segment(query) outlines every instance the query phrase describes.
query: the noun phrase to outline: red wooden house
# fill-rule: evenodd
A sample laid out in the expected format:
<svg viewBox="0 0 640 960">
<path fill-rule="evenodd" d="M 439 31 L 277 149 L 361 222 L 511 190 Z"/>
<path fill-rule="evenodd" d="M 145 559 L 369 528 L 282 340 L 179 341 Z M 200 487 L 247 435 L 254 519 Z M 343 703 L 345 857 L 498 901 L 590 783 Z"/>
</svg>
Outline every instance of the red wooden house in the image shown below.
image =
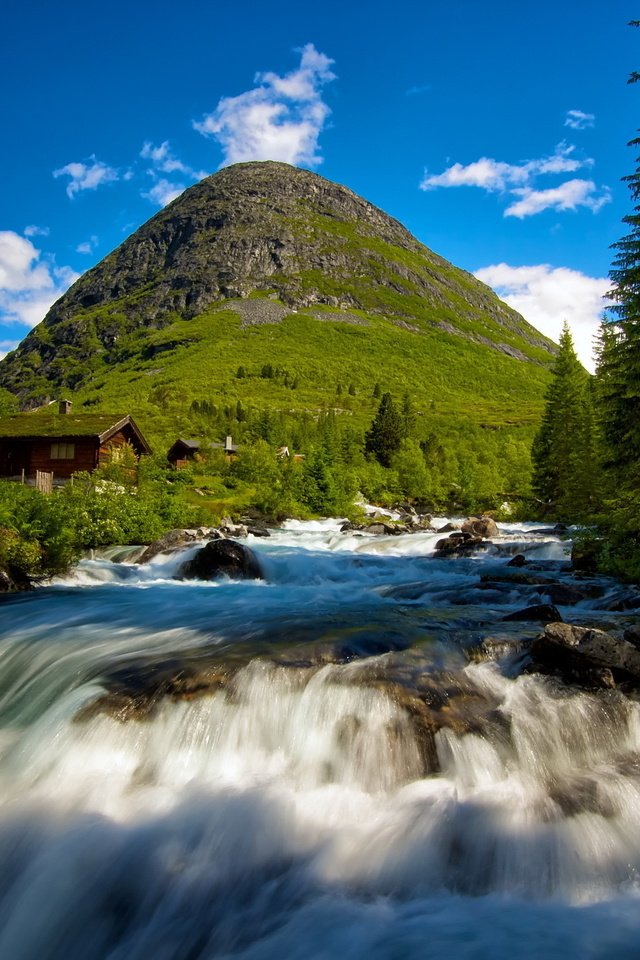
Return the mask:
<svg viewBox="0 0 640 960">
<path fill-rule="evenodd" d="M 34 476 L 37 471 L 53 473 L 54 478 L 66 479 L 78 471 L 92 471 L 103 464 L 125 460 L 125 451 L 130 450 L 137 459 L 142 455 L 151 453 L 150 447 L 130 415 L 88 414 L 73 415 L 70 411 L 70 404 L 63 402 L 56 413 L 38 411 L 0 418 L 0 476 L 17 478 Z"/>
</svg>

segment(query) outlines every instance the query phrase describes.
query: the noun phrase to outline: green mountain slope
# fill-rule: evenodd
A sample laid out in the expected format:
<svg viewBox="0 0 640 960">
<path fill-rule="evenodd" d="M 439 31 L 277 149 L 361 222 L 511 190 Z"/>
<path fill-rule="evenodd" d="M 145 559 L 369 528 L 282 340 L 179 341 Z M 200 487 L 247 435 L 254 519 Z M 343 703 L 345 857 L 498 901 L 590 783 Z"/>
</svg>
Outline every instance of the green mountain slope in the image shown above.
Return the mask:
<svg viewBox="0 0 640 960">
<path fill-rule="evenodd" d="M 409 390 L 419 411 L 489 426 L 531 425 L 538 419 L 554 346 L 484 285 L 423 246 L 396 221 L 349 190 L 308 172 L 281 163 L 236 164 L 200 182 L 164 209 L 73 285 L 22 343 L 0 363 L 0 385 L 17 394 L 25 407 L 33 406 L 64 393 L 91 410 L 128 406 L 153 437 L 187 425 L 186 415 L 193 400 L 296 411 L 338 407 L 365 424 L 376 404 L 370 398 L 376 382 L 399 396 Z M 265 366 L 274 368 L 275 376 L 262 376 Z"/>
</svg>

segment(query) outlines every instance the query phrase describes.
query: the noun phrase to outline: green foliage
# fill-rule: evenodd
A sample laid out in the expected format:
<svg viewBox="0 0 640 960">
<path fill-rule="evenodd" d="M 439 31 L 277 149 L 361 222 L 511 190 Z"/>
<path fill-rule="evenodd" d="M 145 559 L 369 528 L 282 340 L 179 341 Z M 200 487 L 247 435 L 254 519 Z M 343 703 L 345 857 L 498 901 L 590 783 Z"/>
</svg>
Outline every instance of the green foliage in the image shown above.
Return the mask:
<svg viewBox="0 0 640 960">
<path fill-rule="evenodd" d="M 592 395 L 588 375 L 577 359 L 569 327 L 565 324 L 560 340 L 560 347 L 553 369 L 554 377 L 547 391 L 543 421 L 532 446 L 533 476 L 532 485 L 535 493 L 549 508 L 553 515 L 561 519 L 584 520 L 593 515 L 599 483 L 595 428 L 593 416 Z"/>
<path fill-rule="evenodd" d="M 0 564 L 21 579 L 46 577 L 61 573 L 86 549 L 120 543 L 148 543 L 173 527 L 195 525 L 200 515 L 185 501 L 180 482 L 168 482 L 178 476 L 157 462 L 143 462 L 139 486 L 132 485 L 130 468 L 111 465 L 92 474 L 75 474 L 73 482 L 49 495 L 42 494 L 33 488 L 6 481 L 0 482 Z"/>
<path fill-rule="evenodd" d="M 629 187 L 633 211 L 622 219 L 629 232 L 614 244 L 615 257 L 610 275 L 613 287 L 609 294 L 615 319 L 609 319 L 602 325 L 598 353 L 596 392 L 599 425 L 603 438 L 607 496 L 599 525 L 608 540 L 603 565 L 607 571 L 640 581 L 640 473 L 638 466 L 640 459 L 640 157 L 636 157 L 636 169 L 623 179 Z M 640 79 L 639 72 L 633 72 L 628 81 L 633 84 Z M 628 144 L 636 149 L 640 144 L 640 138 L 635 138 Z M 632 21 L 631 26 L 638 26 L 640 21 Z"/>
<path fill-rule="evenodd" d="M 382 466 L 389 467 L 393 456 L 399 449 L 404 435 L 404 424 L 390 393 L 388 392 L 382 396 L 377 413 L 365 437 L 365 451 L 374 456 Z"/>
</svg>

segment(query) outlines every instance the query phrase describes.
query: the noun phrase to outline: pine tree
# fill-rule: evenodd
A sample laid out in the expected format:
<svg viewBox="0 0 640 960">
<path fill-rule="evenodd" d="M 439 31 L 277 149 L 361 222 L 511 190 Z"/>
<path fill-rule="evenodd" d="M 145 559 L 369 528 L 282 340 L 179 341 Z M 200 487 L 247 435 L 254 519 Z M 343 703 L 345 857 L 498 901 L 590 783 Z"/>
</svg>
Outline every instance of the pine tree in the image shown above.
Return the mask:
<svg viewBox="0 0 640 960">
<path fill-rule="evenodd" d="M 547 391 L 543 421 L 532 445 L 533 475 L 532 486 L 535 494 L 553 509 L 556 515 L 573 520 L 587 518 L 592 509 L 596 486 L 597 460 L 595 448 L 595 434 L 593 426 L 592 401 L 588 375 L 578 360 L 569 328 L 565 323 L 559 343 L 559 350 L 553 366 L 553 379 Z"/>
<path fill-rule="evenodd" d="M 402 418 L 396 407 L 391 395 L 388 391 L 382 396 L 377 414 L 365 436 L 365 451 L 375 457 L 382 466 L 389 467 L 394 454 L 399 448 L 404 436 L 404 426 Z"/>
<path fill-rule="evenodd" d="M 613 302 L 612 310 L 616 317 L 602 334 L 598 371 L 598 391 L 601 407 L 601 419 L 604 438 L 607 448 L 607 463 L 620 472 L 640 462 L 640 157 L 638 157 L 636 171 L 631 175 L 623 178 L 628 184 L 634 204 L 633 212 L 622 219 L 630 228 L 628 235 L 612 245 L 616 253 L 610 276 L 613 286 L 608 296 Z M 640 145 L 640 138 L 636 138 L 628 144 L 635 147 Z"/>
</svg>

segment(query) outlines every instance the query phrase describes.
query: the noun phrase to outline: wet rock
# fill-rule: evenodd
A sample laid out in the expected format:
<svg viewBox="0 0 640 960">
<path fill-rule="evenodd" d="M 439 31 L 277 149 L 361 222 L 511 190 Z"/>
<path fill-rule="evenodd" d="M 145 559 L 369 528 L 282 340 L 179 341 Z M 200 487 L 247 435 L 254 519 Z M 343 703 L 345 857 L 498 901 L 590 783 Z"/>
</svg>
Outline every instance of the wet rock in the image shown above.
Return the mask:
<svg viewBox="0 0 640 960">
<path fill-rule="evenodd" d="M 625 639 L 619 639 L 602 630 L 560 623 L 551 623 L 546 626 L 544 633 L 533 642 L 531 653 L 533 666 L 544 672 L 552 672 L 569 682 L 577 682 L 589 688 L 611 687 L 615 682 L 629 684 L 634 688 L 640 687 L 640 650 L 632 643 Z"/>
<path fill-rule="evenodd" d="M 436 555 L 443 555 L 447 556 L 464 555 L 479 550 L 490 548 L 491 542 L 480 537 L 475 537 L 469 533 L 455 532 L 448 537 L 437 541 L 435 549 Z"/>
<path fill-rule="evenodd" d="M 259 538 L 267 538 L 271 536 L 270 530 L 263 524 L 248 523 L 246 526 L 248 534 L 254 537 Z"/>
<path fill-rule="evenodd" d="M 536 604 L 502 617 L 502 621 L 540 621 L 545 622 L 556 621 L 561 622 L 562 618 L 559 612 L 555 606 L 548 604 Z"/>
<path fill-rule="evenodd" d="M 423 596 L 428 589 L 428 583 L 424 581 L 414 581 L 395 585 L 384 589 L 380 591 L 381 595 L 387 597 L 398 600 L 416 600 Z"/>
<path fill-rule="evenodd" d="M 521 567 L 526 566 L 529 562 L 524 554 L 516 554 L 512 559 L 508 561 L 506 565 L 510 567 Z"/>
<path fill-rule="evenodd" d="M 153 718 L 162 702 L 166 699 L 176 702 L 193 700 L 201 697 L 214 695 L 217 691 L 229 689 L 234 673 L 227 663 L 197 667 L 186 665 L 171 669 L 161 665 L 155 669 L 141 666 L 139 673 L 132 668 L 128 675 L 118 676 L 106 680 L 108 692 L 85 705 L 74 715 L 74 722 L 89 722 L 101 714 L 122 723 L 147 721 Z"/>
<path fill-rule="evenodd" d="M 552 604 L 557 605 L 573 605 L 586 599 L 590 596 L 589 590 L 583 589 L 573 584 L 557 583 L 547 583 L 539 587 L 537 592 L 549 598 Z"/>
<path fill-rule="evenodd" d="M 461 530 L 461 524 L 454 522 L 448 522 L 439 528 L 437 532 L 442 533 L 456 532 Z"/>
<path fill-rule="evenodd" d="M 467 654 L 470 660 L 476 662 L 497 661 L 516 654 L 521 654 L 529 649 L 532 640 L 520 637 L 500 636 L 490 636 L 482 639 L 480 643 L 468 649 Z"/>
<path fill-rule="evenodd" d="M 380 535 L 394 536 L 412 532 L 406 524 L 380 521 L 366 522 L 358 522 L 348 521 L 340 527 L 341 532 L 350 532 L 357 531 Z"/>
<path fill-rule="evenodd" d="M 474 537 L 483 538 L 490 538 L 499 536 L 499 530 L 497 525 L 491 517 L 484 515 L 480 517 L 471 517 L 464 521 L 461 527 L 462 532 L 470 534 Z"/>
<path fill-rule="evenodd" d="M 484 568 L 488 571 L 481 575 L 481 582 L 486 583 L 499 583 L 516 584 L 536 586 L 541 585 L 552 585 L 555 581 L 529 569 L 525 571 L 517 568 L 508 568 L 508 564 L 501 564 Z"/>
<path fill-rule="evenodd" d="M 630 590 L 624 590 L 602 604 L 602 609 L 613 612 L 622 612 L 630 610 L 634 610 L 640 608 L 640 596 L 637 592 Z"/>
<path fill-rule="evenodd" d="M 594 813 L 604 817 L 611 817 L 615 815 L 615 810 L 611 801 L 601 789 L 598 778 L 594 776 L 576 775 L 548 785 L 547 789 L 550 797 L 559 807 L 564 816 L 569 817 L 577 816 L 583 813 Z"/>
<path fill-rule="evenodd" d="M 245 539 L 248 535 L 248 529 L 246 525 L 242 524 L 235 524 L 230 521 L 225 521 L 219 528 L 220 532 L 224 537 L 228 537 L 234 539 Z"/>
<path fill-rule="evenodd" d="M 411 532 L 436 532 L 436 528 L 434 528 L 431 522 L 432 518 L 430 514 L 421 516 L 417 516 L 409 519 L 408 524 Z"/>
<path fill-rule="evenodd" d="M 255 555 L 249 548 L 230 539 L 219 539 L 210 541 L 179 568 L 177 579 L 190 579 L 211 580 L 221 576 L 225 576 L 234 579 L 264 579 L 263 572 Z"/>
<path fill-rule="evenodd" d="M 168 532 L 144 549 L 138 558 L 134 562 L 141 564 L 146 564 L 159 554 L 175 552 L 183 547 L 205 538 L 219 536 L 218 532 L 213 528 L 202 528 L 197 530 L 183 529 L 175 529 Z"/>
</svg>

